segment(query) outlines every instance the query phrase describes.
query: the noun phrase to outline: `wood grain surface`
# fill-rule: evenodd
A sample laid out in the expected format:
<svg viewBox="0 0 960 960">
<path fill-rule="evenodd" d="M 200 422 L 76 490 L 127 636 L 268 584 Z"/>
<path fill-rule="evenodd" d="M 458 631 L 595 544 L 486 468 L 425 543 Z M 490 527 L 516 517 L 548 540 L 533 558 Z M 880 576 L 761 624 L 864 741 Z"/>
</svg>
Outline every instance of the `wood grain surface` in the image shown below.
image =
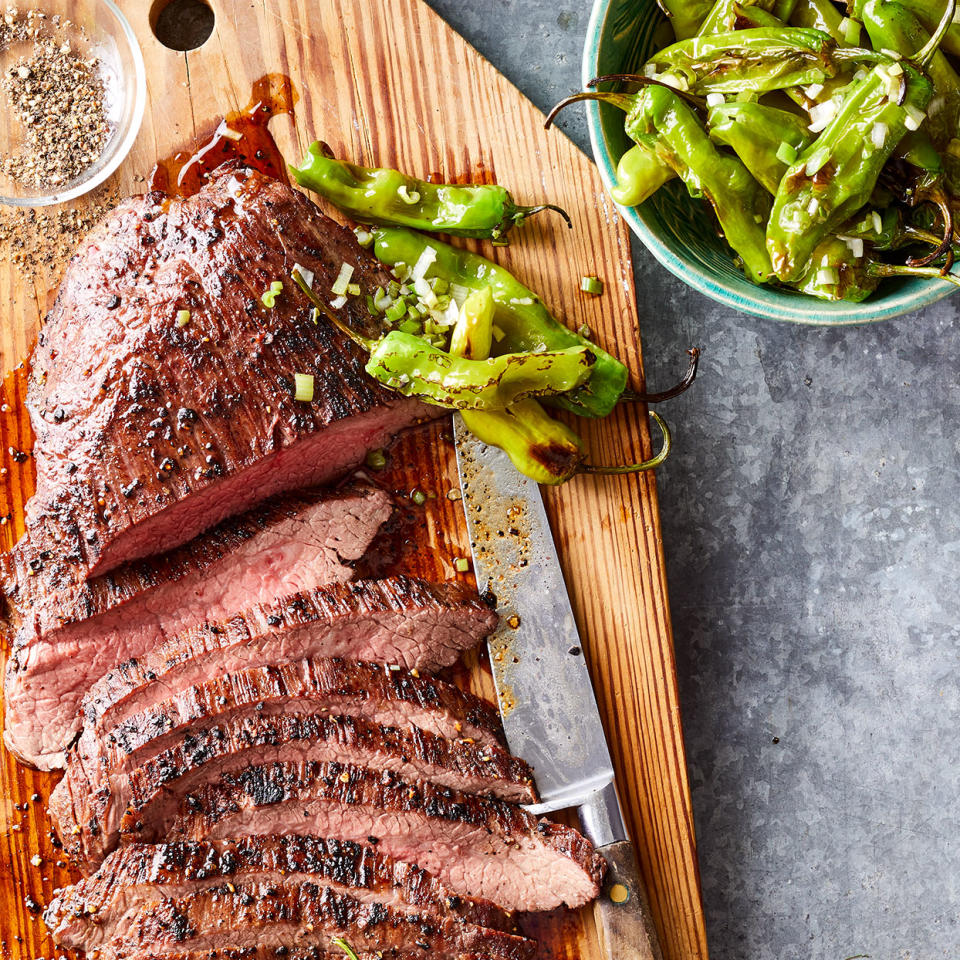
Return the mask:
<svg viewBox="0 0 960 960">
<path fill-rule="evenodd" d="M 216 30 L 203 47 L 185 54 L 165 49 L 150 32 L 151 0 L 119 0 L 143 47 L 149 87 L 147 115 L 135 148 L 117 176 L 93 198 L 100 203 L 141 191 L 156 160 L 203 140 L 225 113 L 247 106 L 254 81 L 271 72 L 289 76 L 298 97 L 292 116 L 275 118 L 271 128 L 284 154 L 297 159 L 312 139 L 325 139 L 340 156 L 451 180 L 496 180 L 509 186 L 520 203 L 548 200 L 562 205 L 573 216 L 573 231 L 545 215 L 528 223 L 509 248 L 478 247 L 524 278 L 569 325 L 589 324 L 599 341 L 633 369 L 635 387 L 642 384 L 640 347 L 628 236 L 590 161 L 557 131 L 544 132 L 542 114 L 419 0 L 209 0 L 216 14 Z M 615 762 L 620 785 L 667 960 L 705 960 L 707 952 L 680 718 L 654 477 L 580 478 L 545 496 Z M 21 960 L 59 956 L 35 911 L 68 876 L 50 839 L 44 802 L 55 779 L 20 767 L 5 752 L 0 759 L 0 957 Z M 446 494 L 458 487 L 447 422 L 406 436 L 393 447 L 383 481 L 402 497 L 418 486 L 431 497 L 421 509 L 408 504 L 372 570 L 401 569 L 432 576 L 456 576 L 452 560 L 469 552 L 461 505 Z M 0 414 L 0 547 L 8 548 L 22 532 L 22 506 L 33 485 L 32 461 L 17 455 L 32 445 L 22 405 L 22 377 L 14 368 L 27 354 L 63 262 L 60 252 L 40 267 L 13 263 L 9 237 L 0 248 L 0 373 L 5 375 Z M 580 423 L 593 462 L 629 462 L 650 454 L 645 409 L 624 407 L 605 422 Z M 598 949 L 590 911 L 540 916 L 529 927 L 542 941 L 542 957 L 597 959 Z M 459 672 L 459 677 L 489 695 L 489 677 L 479 656 Z M 594 272 L 607 283 L 603 297 L 588 298 L 579 291 L 579 276 Z"/>
</svg>

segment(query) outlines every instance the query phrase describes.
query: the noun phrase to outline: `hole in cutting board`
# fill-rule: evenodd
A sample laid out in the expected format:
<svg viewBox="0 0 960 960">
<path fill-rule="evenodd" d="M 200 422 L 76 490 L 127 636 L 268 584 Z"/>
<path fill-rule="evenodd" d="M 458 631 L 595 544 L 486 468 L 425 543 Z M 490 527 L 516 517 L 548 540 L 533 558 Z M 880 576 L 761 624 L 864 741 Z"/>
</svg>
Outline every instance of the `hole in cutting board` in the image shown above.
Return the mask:
<svg viewBox="0 0 960 960">
<path fill-rule="evenodd" d="M 215 14 L 209 5 L 201 0 L 157 0 L 151 11 L 150 21 L 154 35 L 167 48 L 179 51 L 186 51 L 198 48 L 209 38 L 213 31 L 215 23 Z"/>
</svg>

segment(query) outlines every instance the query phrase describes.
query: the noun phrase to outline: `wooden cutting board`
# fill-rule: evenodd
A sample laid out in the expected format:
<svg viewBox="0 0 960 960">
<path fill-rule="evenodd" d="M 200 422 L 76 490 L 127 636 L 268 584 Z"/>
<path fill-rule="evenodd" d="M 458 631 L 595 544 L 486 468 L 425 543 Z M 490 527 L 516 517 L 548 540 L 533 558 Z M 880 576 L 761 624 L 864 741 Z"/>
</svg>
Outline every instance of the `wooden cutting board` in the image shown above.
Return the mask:
<svg viewBox="0 0 960 960">
<path fill-rule="evenodd" d="M 561 133 L 543 130 L 543 115 L 420 0 L 209 0 L 217 18 L 214 33 L 202 47 L 186 54 L 167 49 L 153 36 L 150 19 L 164 3 L 150 0 L 119 0 L 145 52 L 149 92 L 146 118 L 133 152 L 98 199 L 140 192 L 156 160 L 203 140 L 223 114 L 247 106 L 255 80 L 271 72 L 289 77 L 297 99 L 292 117 L 275 118 L 271 128 L 285 156 L 298 159 L 313 138 L 325 139 L 340 156 L 451 180 L 499 180 L 523 203 L 549 200 L 569 210 L 575 230 L 546 214 L 526 225 L 509 248 L 478 246 L 527 281 L 570 326 L 590 325 L 599 341 L 634 370 L 634 386 L 643 385 L 637 315 L 628 235 L 590 162 Z M 675 673 L 655 483 L 651 475 L 628 478 L 580 478 L 546 494 L 548 509 L 615 761 L 620 785 L 667 960 L 705 960 L 707 953 Z M 5 753 L 0 758 L 0 957 L 18 960 L 59 956 L 35 912 L 68 877 L 51 842 L 44 803 L 55 778 L 26 770 Z M 21 224 L 0 248 L 0 373 L 6 375 L 0 413 L 0 547 L 6 549 L 22 534 L 22 508 L 33 487 L 30 436 L 22 406 L 22 377 L 12 368 L 27 355 L 63 261 L 62 239 L 52 243 L 52 263 L 23 266 L 12 259 L 30 226 Z M 446 496 L 458 487 L 447 422 L 403 438 L 393 449 L 383 482 L 402 496 L 419 486 L 431 497 L 421 509 L 409 503 L 374 571 L 400 568 L 427 576 L 454 577 L 453 558 L 469 554 L 461 504 Z M 645 409 L 628 406 L 604 422 L 580 423 L 593 462 L 630 462 L 650 454 Z M 590 910 L 577 914 L 557 913 L 535 921 L 543 958 L 598 958 Z M 579 277 L 592 272 L 605 279 L 606 293 L 597 299 L 579 293 Z M 490 695 L 490 679 L 479 658 L 460 677 Z"/>
</svg>

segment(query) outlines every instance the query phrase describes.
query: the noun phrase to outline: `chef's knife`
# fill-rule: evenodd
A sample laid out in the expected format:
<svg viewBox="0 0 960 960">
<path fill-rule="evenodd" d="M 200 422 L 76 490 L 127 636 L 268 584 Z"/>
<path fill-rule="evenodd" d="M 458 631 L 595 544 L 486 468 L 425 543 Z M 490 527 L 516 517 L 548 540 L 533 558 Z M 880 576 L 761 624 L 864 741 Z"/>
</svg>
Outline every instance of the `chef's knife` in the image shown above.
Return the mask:
<svg viewBox="0 0 960 960">
<path fill-rule="evenodd" d="M 466 429 L 460 416 L 453 416 L 458 469 L 479 590 L 494 593 L 501 624 L 489 641 L 490 658 L 509 749 L 532 764 L 542 803 L 526 808 L 537 814 L 578 806 L 583 830 L 608 862 L 608 873 L 595 909 L 605 957 L 620 960 L 663 960 L 633 847 L 626 830 L 616 789 L 613 768 L 596 701 L 539 488 L 535 482 L 519 474 L 503 451 L 483 444 Z"/>
</svg>

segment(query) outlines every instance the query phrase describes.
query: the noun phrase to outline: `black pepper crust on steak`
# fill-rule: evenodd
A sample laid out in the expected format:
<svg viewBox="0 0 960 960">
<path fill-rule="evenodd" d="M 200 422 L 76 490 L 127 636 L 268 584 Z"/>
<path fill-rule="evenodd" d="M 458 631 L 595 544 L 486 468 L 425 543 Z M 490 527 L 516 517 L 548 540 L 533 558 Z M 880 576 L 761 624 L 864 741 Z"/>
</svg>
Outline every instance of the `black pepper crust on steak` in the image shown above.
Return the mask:
<svg viewBox="0 0 960 960">
<path fill-rule="evenodd" d="M 314 289 L 326 297 L 345 261 L 356 267 L 353 277 L 365 294 L 390 281 L 390 275 L 358 245 L 352 232 L 329 219 L 303 194 L 249 169 L 229 165 L 219 168 L 197 195 L 181 200 L 154 193 L 124 201 L 88 234 L 69 264 L 33 354 L 26 402 L 36 436 L 37 492 L 27 506 L 29 564 L 42 566 L 50 557 L 96 576 L 124 562 L 168 550 L 277 492 L 322 483 L 360 462 L 369 449 L 383 445 L 399 430 L 436 411 L 384 389 L 364 373 L 364 352 L 322 317 L 318 318 L 290 277 L 296 263 L 314 273 Z M 349 298 L 341 312 L 346 323 L 370 331 L 364 295 Z M 294 400 L 294 374 L 314 375 L 314 401 Z M 272 310 L 262 304 L 261 294 L 279 279 L 285 285 Z M 189 322 L 178 324 L 179 311 L 189 311 Z"/>
<path fill-rule="evenodd" d="M 96 875 L 58 892 L 44 914 L 45 923 L 56 941 L 68 947 L 90 951 L 110 941 L 117 929 L 123 929 L 143 906 L 229 883 L 310 879 L 351 891 L 357 899 L 389 897 L 397 909 L 412 909 L 511 933 L 515 925 L 510 916 L 488 901 L 457 895 L 416 865 L 394 860 L 367 843 L 359 844 L 323 838 L 281 835 L 242 838 L 217 844 L 195 843 L 136 844 L 111 853 Z"/>
<path fill-rule="evenodd" d="M 492 960 L 533 960 L 537 944 L 530 939 L 428 912 L 420 913 L 396 908 L 381 901 L 364 901 L 321 882 L 283 880 L 276 883 L 238 883 L 210 889 L 145 906 L 115 939 L 104 955 L 111 960 L 142 960 L 143 956 L 189 949 L 247 946 L 328 945 L 333 937 L 342 936 L 364 949 L 380 949 L 388 959 L 391 951 L 422 951 L 425 956 L 445 957 L 474 953 Z"/>
<path fill-rule="evenodd" d="M 575 908 L 597 897 L 607 864 L 587 839 L 571 828 L 538 818 L 504 801 L 464 794 L 459 791 L 339 763 L 283 762 L 249 767 L 236 774 L 228 774 L 187 797 L 169 834 L 171 840 L 222 840 L 239 834 L 262 835 L 282 832 L 333 837 L 358 842 L 369 836 L 378 837 L 378 849 L 395 858 L 415 862 L 460 894 L 483 897 L 508 910 L 549 910 L 564 904 Z M 121 841 L 135 844 L 146 824 L 137 824 Z"/>
<path fill-rule="evenodd" d="M 263 717 L 255 713 L 250 717 L 224 722 L 204 731 L 186 730 L 175 744 L 131 768 L 72 763 L 51 796 L 49 809 L 66 852 L 73 860 L 82 859 L 87 865 L 97 865 L 118 843 L 120 833 L 140 821 L 148 826 L 140 835 L 141 841 L 156 842 L 164 838 L 184 797 L 226 773 L 235 773 L 248 765 L 283 760 L 318 760 L 351 763 L 376 771 L 392 771 L 413 780 L 418 778 L 473 794 L 494 796 L 519 803 L 536 803 L 538 798 L 529 766 L 500 748 L 481 747 L 464 739 L 452 740 L 429 733 L 409 724 L 401 728 L 374 723 L 360 717 L 318 713 L 304 713 Z"/>
</svg>

